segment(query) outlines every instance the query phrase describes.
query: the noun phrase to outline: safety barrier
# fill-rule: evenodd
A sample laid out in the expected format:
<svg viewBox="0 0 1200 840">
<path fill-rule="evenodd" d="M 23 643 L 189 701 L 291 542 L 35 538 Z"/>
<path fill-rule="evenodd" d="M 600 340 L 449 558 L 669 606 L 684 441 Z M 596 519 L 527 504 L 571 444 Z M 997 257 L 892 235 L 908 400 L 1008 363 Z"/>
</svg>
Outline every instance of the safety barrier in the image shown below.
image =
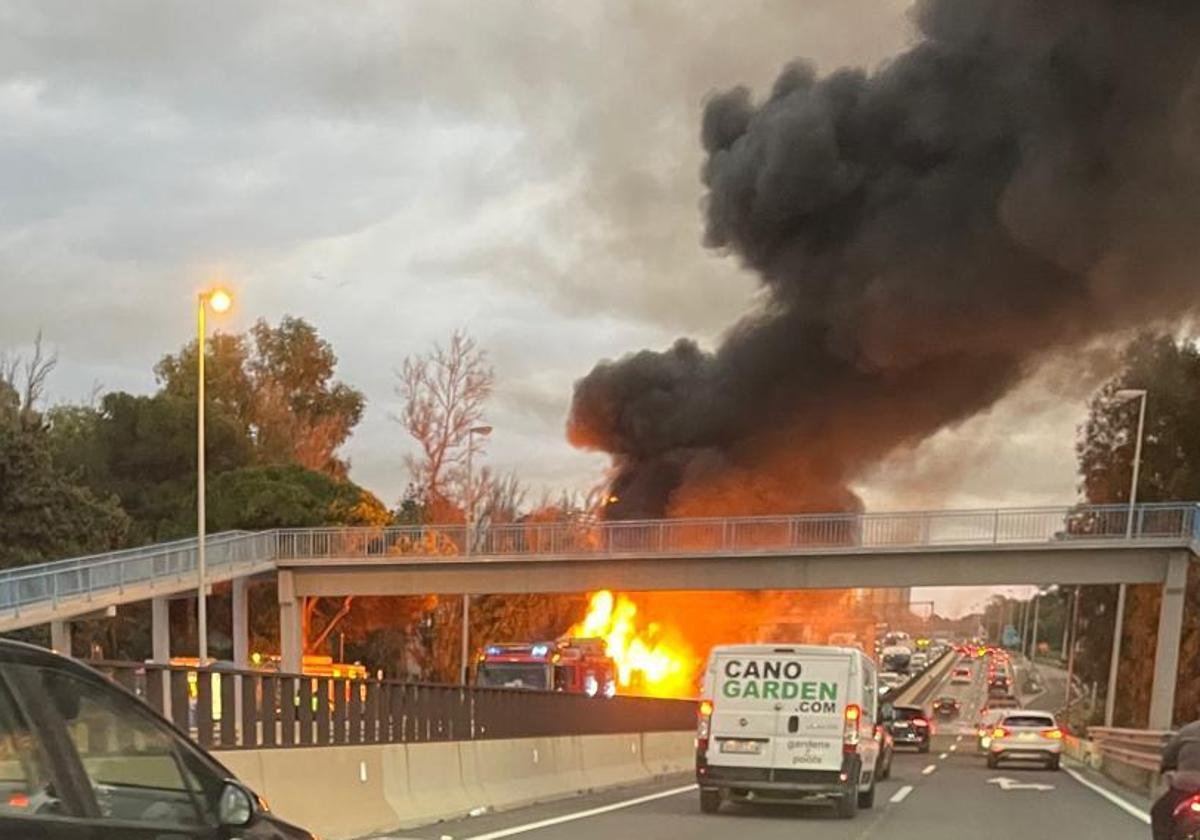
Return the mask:
<svg viewBox="0 0 1200 840">
<path fill-rule="evenodd" d="M 90 662 L 189 733 L 206 748 L 213 749 L 471 741 L 535 737 L 691 730 L 696 723 L 694 701 L 639 697 L 594 698 L 576 694 L 407 683 L 393 680 L 291 675 L 251 670 L 189 668 L 148 663 Z"/>
<path fill-rule="evenodd" d="M 1081 754 L 1081 759 L 1121 784 L 1143 793 L 1152 794 L 1161 784 L 1159 773 L 1163 748 L 1173 733 L 1166 731 L 1141 730 L 1116 728 L 1091 727 L 1088 731 L 1089 742 L 1081 741 L 1077 748 Z"/>
<path fill-rule="evenodd" d="M 372 744 L 318 747 L 302 750 L 275 749 L 218 751 L 213 754 L 237 776 L 268 801 L 276 814 L 334 840 L 386 833 L 493 810 L 508 809 L 688 771 L 694 762 L 694 730 L 687 731 L 398 744 Z"/>
</svg>

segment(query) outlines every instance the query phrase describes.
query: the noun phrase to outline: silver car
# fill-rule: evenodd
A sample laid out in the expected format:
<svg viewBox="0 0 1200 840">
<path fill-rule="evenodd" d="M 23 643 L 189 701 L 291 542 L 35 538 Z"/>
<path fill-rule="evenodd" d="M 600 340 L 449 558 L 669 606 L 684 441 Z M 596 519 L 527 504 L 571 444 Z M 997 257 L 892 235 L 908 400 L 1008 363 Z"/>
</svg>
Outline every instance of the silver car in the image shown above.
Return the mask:
<svg viewBox="0 0 1200 840">
<path fill-rule="evenodd" d="M 1000 715 L 991 728 L 987 760 L 989 768 L 996 768 L 1002 760 L 1025 760 L 1042 762 L 1049 769 L 1055 770 L 1059 768 L 1065 734 L 1051 713 L 1029 710 L 1013 710 Z"/>
</svg>

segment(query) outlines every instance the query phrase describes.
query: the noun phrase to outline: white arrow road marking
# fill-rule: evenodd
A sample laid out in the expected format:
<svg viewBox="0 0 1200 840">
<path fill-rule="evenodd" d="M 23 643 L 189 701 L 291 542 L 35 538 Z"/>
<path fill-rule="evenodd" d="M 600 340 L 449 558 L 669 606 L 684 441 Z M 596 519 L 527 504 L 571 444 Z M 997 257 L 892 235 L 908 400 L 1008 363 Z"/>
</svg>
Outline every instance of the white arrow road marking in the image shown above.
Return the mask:
<svg viewBox="0 0 1200 840">
<path fill-rule="evenodd" d="M 1006 777 L 997 777 L 987 780 L 987 784 L 994 784 L 998 785 L 1000 789 L 1005 791 L 1016 790 L 1025 790 L 1050 791 L 1055 789 L 1053 785 L 1037 783 L 1025 783 Z"/>
<path fill-rule="evenodd" d="M 904 801 L 913 790 L 913 786 L 909 785 L 905 785 L 895 792 L 889 800 L 890 803 L 897 804 Z"/>
</svg>

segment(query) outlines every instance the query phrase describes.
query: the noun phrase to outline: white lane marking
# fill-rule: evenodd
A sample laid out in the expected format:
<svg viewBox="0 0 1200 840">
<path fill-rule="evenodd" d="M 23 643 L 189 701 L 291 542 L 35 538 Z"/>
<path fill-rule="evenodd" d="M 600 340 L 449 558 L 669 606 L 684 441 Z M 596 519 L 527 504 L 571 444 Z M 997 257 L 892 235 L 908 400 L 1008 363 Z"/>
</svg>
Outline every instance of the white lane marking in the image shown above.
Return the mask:
<svg viewBox="0 0 1200 840">
<path fill-rule="evenodd" d="M 1033 790 L 1042 792 L 1055 790 L 1054 786 L 1040 783 L 1025 783 L 1006 777 L 997 777 L 986 780 L 988 784 L 996 784 L 1002 791 L 1021 790 Z"/>
<path fill-rule="evenodd" d="M 957 748 L 957 743 L 950 745 L 949 750 L 951 752 L 955 752 Z M 958 740 L 962 741 L 961 740 L 961 735 Z"/>
<path fill-rule="evenodd" d="M 927 776 L 935 772 L 937 768 L 937 764 L 932 764 L 927 766 L 922 770 L 922 774 Z"/>
<path fill-rule="evenodd" d="M 946 760 L 948 757 L 948 753 L 941 753 L 939 756 L 939 760 Z"/>
<path fill-rule="evenodd" d="M 1063 771 L 1084 786 L 1095 792 L 1119 808 L 1145 824 L 1149 825 L 1151 821 L 1149 814 L 1103 787 L 1089 780 L 1080 773 L 1069 767 L 1062 767 Z"/>
<path fill-rule="evenodd" d="M 961 742 L 963 739 L 963 734 L 962 736 L 961 734 L 957 736 L 956 741 L 957 742 Z"/>
<path fill-rule="evenodd" d="M 670 797 L 696 790 L 697 784 L 688 785 L 585 810 L 562 815 L 522 825 L 511 827 L 473 836 L 465 840 L 495 840 L 560 824 L 587 818 L 656 800 Z"/>
<path fill-rule="evenodd" d="M 912 785 L 905 785 L 894 793 L 889 800 L 890 803 L 897 804 L 904 801 L 914 789 Z"/>
</svg>

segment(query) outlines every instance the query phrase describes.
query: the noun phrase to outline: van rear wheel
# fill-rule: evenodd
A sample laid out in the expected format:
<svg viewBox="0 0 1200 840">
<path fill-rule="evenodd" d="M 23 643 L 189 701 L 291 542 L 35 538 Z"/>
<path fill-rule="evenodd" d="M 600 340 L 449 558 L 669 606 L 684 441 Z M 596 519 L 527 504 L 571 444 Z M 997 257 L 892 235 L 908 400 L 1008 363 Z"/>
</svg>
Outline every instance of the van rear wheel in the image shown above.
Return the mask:
<svg viewBox="0 0 1200 840">
<path fill-rule="evenodd" d="M 869 809 L 873 808 L 875 801 L 876 786 L 873 782 L 870 789 L 866 791 L 860 791 L 857 796 L 857 804 L 860 809 Z"/>
<path fill-rule="evenodd" d="M 838 817 L 842 819 L 851 819 L 855 817 L 857 813 L 859 805 L 859 793 L 858 786 L 854 785 L 846 790 L 845 794 L 837 801 L 836 809 Z"/>
<path fill-rule="evenodd" d="M 713 789 L 700 789 L 700 809 L 702 813 L 709 814 L 717 813 L 720 807 L 721 801 L 721 795 L 719 790 Z"/>
</svg>

